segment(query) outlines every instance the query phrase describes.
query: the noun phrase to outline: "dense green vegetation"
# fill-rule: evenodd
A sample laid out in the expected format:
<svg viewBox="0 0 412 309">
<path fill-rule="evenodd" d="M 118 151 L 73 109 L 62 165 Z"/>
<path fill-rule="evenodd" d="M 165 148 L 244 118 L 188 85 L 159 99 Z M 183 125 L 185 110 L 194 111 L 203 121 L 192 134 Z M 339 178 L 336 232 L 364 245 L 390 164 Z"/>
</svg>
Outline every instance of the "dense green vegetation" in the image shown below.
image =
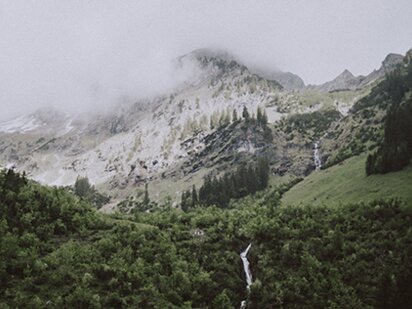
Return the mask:
<svg viewBox="0 0 412 309">
<path fill-rule="evenodd" d="M 368 156 L 366 164 L 366 170 L 367 174 L 385 173 L 402 169 L 409 163 L 412 156 L 412 62 L 406 58 L 404 65 L 399 66 L 396 70 L 388 74 L 385 79 L 372 90 L 371 94 L 359 101 L 354 107 L 355 111 L 372 106 L 377 106 L 387 110 L 387 114 L 384 125 L 384 134 L 383 139 L 376 151 Z"/>
<path fill-rule="evenodd" d="M 412 156 L 412 96 L 407 99 L 403 100 L 398 104 L 392 105 L 388 113 L 385 123 L 384 130 L 385 128 L 384 139 L 376 152 L 368 156 L 366 163 L 366 172 L 368 175 L 378 173 L 385 173 L 399 170 L 408 165 Z"/>
<path fill-rule="evenodd" d="M 412 208 L 397 201 L 381 201 L 365 204 L 353 204 L 332 208 L 325 206 L 299 207 L 279 207 L 279 196 L 285 189 L 256 193 L 254 197 L 248 197 L 230 204 L 228 208 L 196 207 L 186 212 L 176 209 L 160 209 L 151 213 L 137 213 L 132 216 L 99 214 L 82 200 L 61 189 L 40 186 L 11 171 L 2 171 L 0 177 L 0 308 L 239 308 L 240 300 L 247 299 L 247 308 L 409 308 L 412 304 L 409 296 L 412 290 Z M 245 288 L 245 281 L 239 254 L 251 241 L 253 246 L 249 254 L 254 282 L 248 295 Z"/>
<path fill-rule="evenodd" d="M 259 157 L 256 164 L 242 164 L 234 172 L 226 173 L 220 178 L 210 176 L 206 176 L 204 183 L 199 190 L 199 200 L 200 205 L 215 205 L 221 207 L 227 207 L 231 198 L 240 198 L 257 192 L 264 189 L 268 186 L 269 176 L 269 163 L 267 159 Z M 188 192 L 186 194 L 186 199 L 182 198 L 182 205 L 190 196 L 192 197 L 191 202 L 192 206 L 196 205 L 196 201 L 193 197 L 197 196 L 195 191 L 192 190 L 192 193 Z"/>
<path fill-rule="evenodd" d="M 324 110 L 320 111 L 315 111 L 310 113 L 296 114 L 293 115 L 280 122 L 279 126 L 283 127 L 286 133 L 292 133 L 294 129 L 300 134 L 305 135 L 309 135 L 313 139 L 317 139 L 321 137 L 330 127 L 331 123 L 339 119 L 342 115 L 336 110 Z"/>
</svg>

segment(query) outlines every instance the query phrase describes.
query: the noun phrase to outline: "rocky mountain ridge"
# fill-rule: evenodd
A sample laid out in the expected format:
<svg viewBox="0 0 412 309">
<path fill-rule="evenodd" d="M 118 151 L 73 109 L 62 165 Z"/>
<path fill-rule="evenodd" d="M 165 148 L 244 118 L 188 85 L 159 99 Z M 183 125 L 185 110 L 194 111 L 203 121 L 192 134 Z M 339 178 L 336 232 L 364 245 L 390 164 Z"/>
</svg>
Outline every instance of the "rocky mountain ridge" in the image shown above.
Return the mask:
<svg viewBox="0 0 412 309">
<path fill-rule="evenodd" d="M 181 67 L 190 66 L 196 69 L 194 75 L 171 94 L 117 105 L 110 113 L 90 116 L 75 117 L 59 112 L 41 112 L 0 123 L 0 164 L 4 166 L 12 163 L 36 180 L 51 185 L 72 185 L 78 176 L 87 176 L 92 184 L 109 193 L 117 200 L 128 196 L 147 182 L 152 183 L 151 194 L 155 199 L 167 197 L 178 198 L 181 190 L 190 187 L 192 183 L 200 183 L 204 175 L 211 172 L 218 173 L 238 162 L 256 159 L 257 155 L 262 154 L 271 158 L 272 172 L 279 175 L 304 175 L 313 170 L 313 136 L 299 133 L 298 128 L 306 118 L 315 119 L 328 111 L 335 111 L 344 118 L 347 111 L 367 90 L 349 92 L 332 96 L 317 89 L 291 91 L 282 87 L 281 83 L 255 74 L 228 53 L 205 50 L 198 50 L 177 59 L 176 65 Z M 240 120 L 243 109 L 247 108 L 252 118 L 259 107 L 267 113 L 269 127 L 272 131 L 271 140 L 265 140 L 259 128 L 243 130 L 241 123 L 236 124 L 235 115 Z M 373 74 L 380 76 L 382 70 L 390 70 L 398 60 L 396 56 L 389 56 L 385 66 Z M 294 122 L 285 121 L 292 131 L 285 133 L 284 120 L 293 115 L 310 115 Z M 354 79 L 350 72 L 345 72 L 339 79 L 343 84 Z"/>
<path fill-rule="evenodd" d="M 375 82 L 384 77 L 386 73 L 390 72 L 398 65 L 402 62 L 404 56 L 397 54 L 390 54 L 385 57 L 382 63 L 380 68 L 372 72 L 366 76 L 354 76 L 350 71 L 346 69 L 339 75 L 333 80 L 320 85 L 309 85 L 308 88 L 313 89 L 324 92 L 329 92 L 347 90 L 354 90 L 362 88 Z"/>
</svg>

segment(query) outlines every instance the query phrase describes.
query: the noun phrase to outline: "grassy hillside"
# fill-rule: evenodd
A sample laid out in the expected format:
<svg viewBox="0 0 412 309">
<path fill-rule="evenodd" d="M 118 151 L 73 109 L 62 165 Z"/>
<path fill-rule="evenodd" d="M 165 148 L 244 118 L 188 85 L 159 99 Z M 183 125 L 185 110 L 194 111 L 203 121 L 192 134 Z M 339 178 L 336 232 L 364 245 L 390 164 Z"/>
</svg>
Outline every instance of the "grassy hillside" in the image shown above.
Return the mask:
<svg viewBox="0 0 412 309">
<path fill-rule="evenodd" d="M 384 175 L 376 175 L 366 176 L 365 167 L 366 154 L 362 154 L 351 158 L 341 163 L 328 169 L 315 172 L 310 175 L 285 194 L 282 200 L 284 205 L 301 204 L 339 204 L 370 201 L 375 199 L 384 198 L 400 198 L 405 200 L 412 201 L 412 192 L 411 188 L 412 180 L 412 163 L 402 171 L 389 173 Z"/>
</svg>

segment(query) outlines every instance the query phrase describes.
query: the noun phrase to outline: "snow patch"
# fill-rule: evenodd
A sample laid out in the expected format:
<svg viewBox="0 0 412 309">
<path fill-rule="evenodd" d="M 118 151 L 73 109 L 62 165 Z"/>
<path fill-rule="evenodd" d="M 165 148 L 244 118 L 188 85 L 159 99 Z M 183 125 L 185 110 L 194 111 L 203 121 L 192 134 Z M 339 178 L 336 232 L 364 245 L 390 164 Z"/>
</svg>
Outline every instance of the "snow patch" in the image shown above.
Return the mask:
<svg viewBox="0 0 412 309">
<path fill-rule="evenodd" d="M 11 120 L 1 123 L 0 124 L 0 132 L 11 133 L 20 132 L 22 133 L 35 130 L 36 129 L 43 125 L 43 123 L 38 120 L 32 115 L 28 116 L 21 116 Z"/>
</svg>

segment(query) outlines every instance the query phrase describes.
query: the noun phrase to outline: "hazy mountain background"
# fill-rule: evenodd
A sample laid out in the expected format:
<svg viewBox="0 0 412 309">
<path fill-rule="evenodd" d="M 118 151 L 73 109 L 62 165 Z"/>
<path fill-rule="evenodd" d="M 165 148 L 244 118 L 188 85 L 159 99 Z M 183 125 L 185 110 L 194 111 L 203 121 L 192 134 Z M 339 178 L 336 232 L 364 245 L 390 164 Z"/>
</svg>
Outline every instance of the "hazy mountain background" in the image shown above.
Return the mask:
<svg viewBox="0 0 412 309">
<path fill-rule="evenodd" d="M 0 6 L 0 308 L 344 308 L 412 308 L 412 276 L 412 29 L 410 1 L 209 1 L 205 2 L 183 1 L 2 1 Z"/>
<path fill-rule="evenodd" d="M 412 35 L 410 16 L 412 11 L 411 3 L 406 0 L 397 1 L 395 5 L 388 1 L 344 1 L 316 1 L 309 4 L 304 1 L 289 2 L 283 1 L 226 1 L 198 2 L 188 1 L 166 4 L 162 1 L 125 1 L 120 4 L 114 1 L 75 1 L 65 2 L 45 1 L 40 4 L 35 1 L 5 1 L 0 3 L 0 68 L 0 107 L 2 111 L 0 119 L 4 120 L 47 106 L 58 107 L 66 111 L 90 111 L 101 110 L 126 99 L 136 100 L 144 97 L 168 92 L 183 79 L 190 78 L 190 72 L 185 72 L 179 79 L 173 67 L 173 59 L 200 48 L 224 49 L 235 55 L 249 68 L 260 68 L 271 74 L 279 70 L 296 74 L 307 84 L 321 84 L 334 78 L 346 69 L 356 75 L 366 75 L 379 67 L 383 58 L 390 53 L 404 54 L 409 48 Z"/>
</svg>

